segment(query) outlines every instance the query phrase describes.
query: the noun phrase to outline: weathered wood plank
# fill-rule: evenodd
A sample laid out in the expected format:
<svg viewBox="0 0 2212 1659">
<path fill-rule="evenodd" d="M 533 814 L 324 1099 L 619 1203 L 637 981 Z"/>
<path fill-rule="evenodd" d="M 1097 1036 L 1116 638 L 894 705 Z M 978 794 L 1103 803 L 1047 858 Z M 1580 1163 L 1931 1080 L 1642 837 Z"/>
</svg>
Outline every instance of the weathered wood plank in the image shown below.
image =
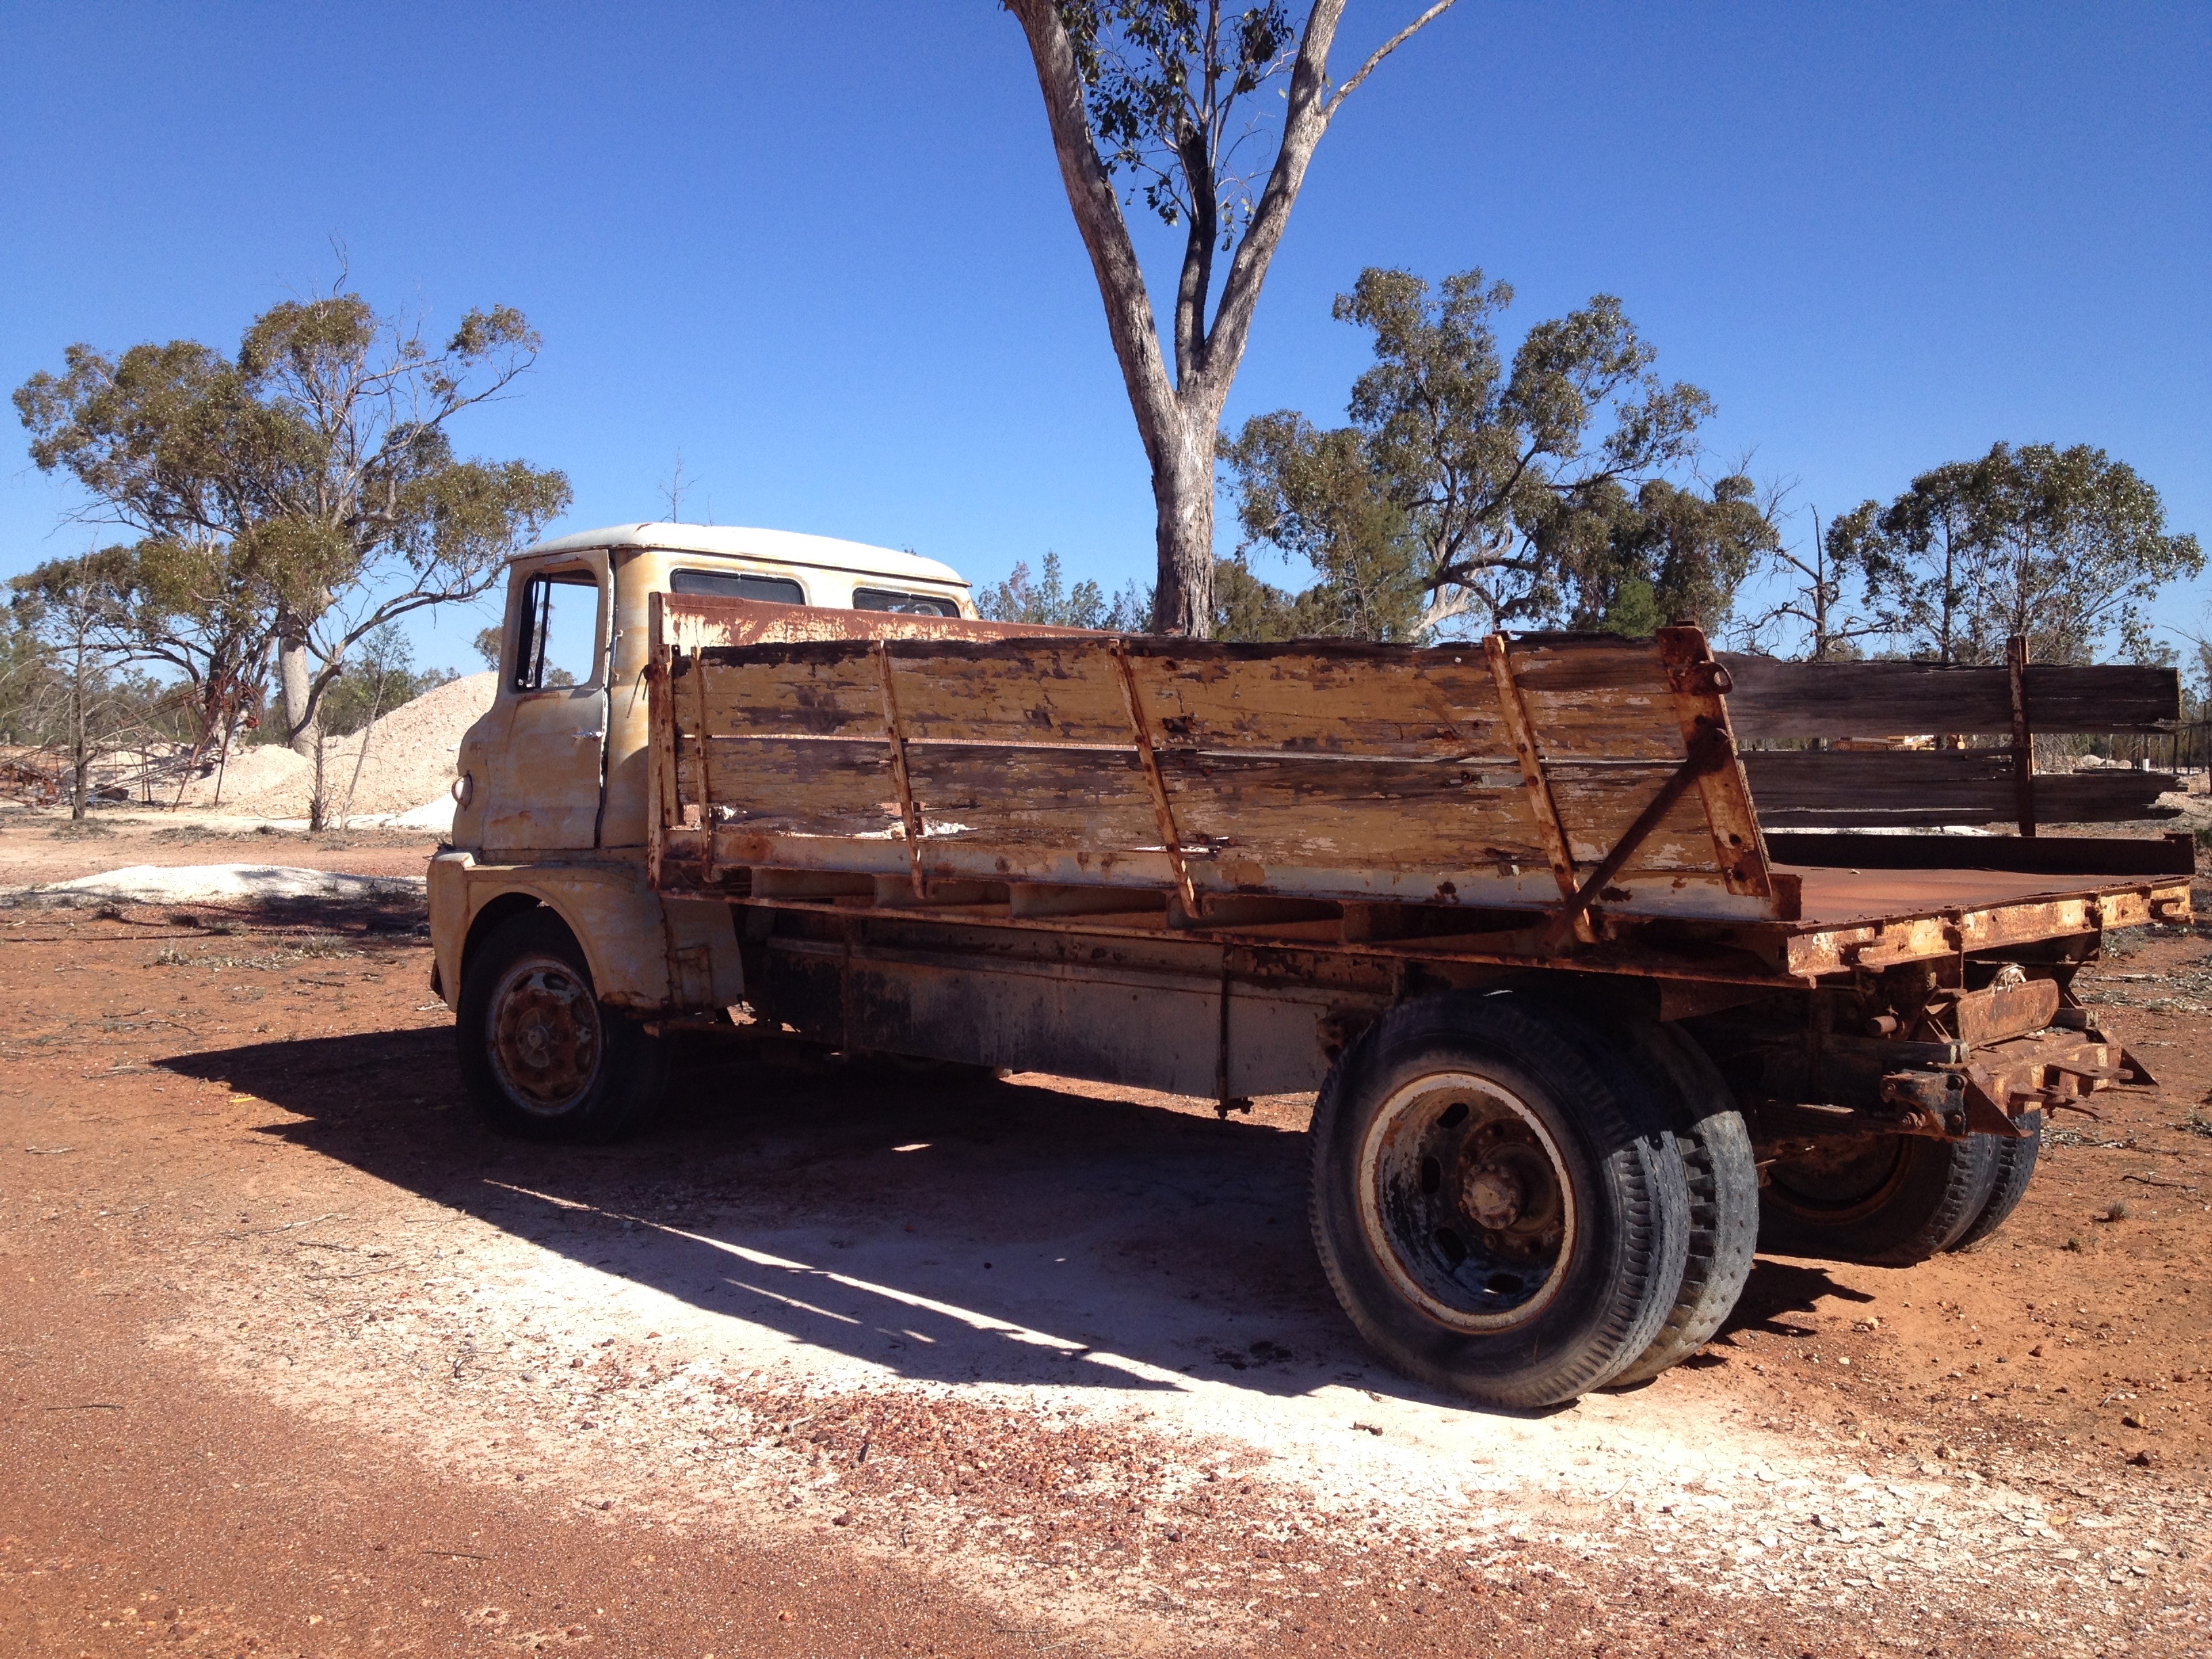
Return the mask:
<svg viewBox="0 0 2212 1659">
<path fill-rule="evenodd" d="M 927 838 L 1010 846 L 1061 845 L 1121 851 L 1159 848 L 1160 837 L 1152 801 L 1133 752 L 1091 749 L 1006 748 L 934 744 L 910 744 L 907 761 Z"/>
<path fill-rule="evenodd" d="M 1603 860 L 1656 793 L 1674 768 L 1583 768 L 1555 766 L 1548 769 L 1553 788 L 1577 866 L 1585 872 Z M 1694 792 L 1678 803 L 1632 857 L 1624 872 L 1716 870 L 1713 843 L 1703 803 Z"/>
<path fill-rule="evenodd" d="M 1139 684 L 1162 744 L 1213 750 L 1310 751 L 1415 758 L 1507 755 L 1510 750 L 1500 729 L 1497 698 L 1480 647 L 1409 653 L 1381 659 L 1309 649 L 1301 644 L 1277 647 L 1267 657 L 1146 653 Z"/>
<path fill-rule="evenodd" d="M 1336 641 L 1261 647 L 1090 635 L 923 638 L 902 629 L 870 639 L 848 634 L 706 647 L 682 664 L 666 705 L 676 743 L 676 817 L 705 799 L 715 847 L 807 844 L 834 866 L 899 863 L 934 880 L 951 872 L 1088 871 L 1091 880 L 1179 880 L 1164 835 L 1181 848 L 1191 883 L 1207 891 L 1267 891 L 1541 905 L 1552 865 L 1507 735 L 1498 680 L 1485 647 L 1464 645 L 1417 651 Z M 1545 638 L 1507 642 L 1505 662 L 1526 692 L 1532 746 L 1554 793 L 1564 858 L 1596 867 L 1683 762 L 1683 714 L 1665 662 L 1653 641 Z M 1603 903 L 1691 914 L 1765 914 L 1765 899 L 1728 891 L 1704 808 L 1694 793 L 1680 799 L 1623 869 Z M 1158 787 L 1145 770 L 1132 711 L 1152 742 Z M 903 740 L 904 805 L 889 727 Z M 1114 653 L 1126 650 L 1132 673 L 1123 687 Z"/>
<path fill-rule="evenodd" d="M 717 663 L 713 655 L 678 658 L 675 665 L 678 728 L 686 736 L 696 736 L 701 727 L 696 686 L 703 682 L 705 731 L 714 735 L 878 738 L 884 732 L 881 677 L 865 644 L 849 650 L 841 646 L 834 651 L 775 652 L 747 660 Z"/>
<path fill-rule="evenodd" d="M 1543 758 L 1681 759 L 1685 754 L 1674 693 L 1662 655 L 1655 641 L 1577 638 L 1559 641 L 1542 637 L 1512 641 L 1508 652 Z"/>
<path fill-rule="evenodd" d="M 995 646 L 989 650 L 921 655 L 895 647 L 888 655 L 908 736 L 911 740 L 1013 744 L 1090 744 L 1128 748 L 1133 740 L 1120 675 L 1103 639 L 1092 637 L 1059 641 L 1023 641 Z"/>
<path fill-rule="evenodd" d="M 2016 811 L 2011 755 L 2003 750 L 1867 751 L 1753 750 L 1742 757 L 1760 817 L 1771 827 L 1812 824 L 1968 825 L 2011 822 Z M 2157 795 L 2177 786 L 2170 775 L 2102 768 L 2095 771 L 2039 775 L 2035 781 L 2039 818 L 2045 823 L 2124 822 L 2154 817 Z"/>
<path fill-rule="evenodd" d="M 2012 730 L 2010 686 L 2005 667 L 1957 667 L 1899 662 L 1796 663 L 1724 653 L 1720 658 L 1735 683 L 1729 706 L 1738 738 L 1753 740 L 1828 737 L 1876 737 L 1949 732 L 2000 734 Z M 2175 669 L 2120 665 L 2030 665 L 2023 672 L 2028 724 L 2038 733 L 2089 733 L 2165 731 L 2181 716 L 2179 683 Z"/>
<path fill-rule="evenodd" d="M 1251 860 L 1193 858 L 1190 874 L 1201 894 L 1246 891 L 1249 878 L 1265 872 L 1271 893 L 1316 898 L 1489 906 L 1540 910 L 1557 902 L 1549 872 L 1538 866 L 1509 876 L 1492 866 L 1461 871 L 1427 866 L 1411 873 L 1364 866 L 1342 867 L 1285 866 L 1268 871 Z M 924 862 L 930 879 L 957 878 L 1122 886 L 1164 893 L 1175 881 L 1164 854 L 1157 851 L 1119 854 L 1060 845 L 1001 848 L 933 837 L 926 843 Z M 764 865 L 793 869 L 898 876 L 906 869 L 907 850 L 896 840 L 854 842 L 808 836 L 762 835 L 725 827 L 714 831 L 714 855 L 723 866 Z M 1615 908 L 1641 914 L 1759 920 L 1772 914 L 1766 901 L 1729 894 L 1717 872 L 1661 872 L 1622 877 L 1632 899 L 1614 902 Z M 671 833 L 671 859 L 681 860 L 706 838 L 698 831 Z"/>
<path fill-rule="evenodd" d="M 892 777 L 889 743 L 767 738 L 710 742 L 703 797 L 717 822 L 769 833 L 840 836 L 902 835 L 900 805 Z M 680 802 L 695 805 L 702 801 L 699 744 L 687 744 L 678 758 L 677 778 Z"/>
</svg>

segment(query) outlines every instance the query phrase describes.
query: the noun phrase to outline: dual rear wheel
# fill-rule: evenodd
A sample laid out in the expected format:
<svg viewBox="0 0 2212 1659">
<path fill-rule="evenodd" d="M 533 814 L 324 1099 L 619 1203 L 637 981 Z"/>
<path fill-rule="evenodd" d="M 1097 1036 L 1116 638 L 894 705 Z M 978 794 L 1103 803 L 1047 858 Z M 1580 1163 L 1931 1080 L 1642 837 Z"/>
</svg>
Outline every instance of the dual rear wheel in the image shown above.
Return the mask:
<svg viewBox="0 0 2212 1659">
<path fill-rule="evenodd" d="M 1600 1387 L 1642 1383 L 1693 1353 L 1723 1327 L 1747 1280 L 1755 1250 L 1899 1267 L 1984 1243 L 2021 1201 L 2038 1156 L 2041 1115 L 2025 1115 L 2021 1139 L 1887 1137 L 1837 1141 L 1771 1164 L 1764 1189 L 1748 1131 L 1728 1086 L 1698 1045 L 1676 1027 L 1610 1017 L 1604 1027 L 1525 995 L 1451 993 L 1400 1006 L 1345 1051 L 1324 1085 L 1313 1121 L 1311 1218 L 1317 1250 L 1340 1301 L 1368 1342 L 1400 1370 L 1434 1385 L 1495 1405 L 1540 1408 Z"/>
<path fill-rule="evenodd" d="M 1401 1005 L 1368 1030 L 1337 1061 L 1316 1105 L 1310 1211 L 1316 1247 L 1339 1298 L 1365 1339 L 1397 1367 L 1431 1384 L 1502 1407 L 1547 1407 L 1613 1382 L 1642 1380 L 1695 1350 L 1724 1320 L 1748 1271 L 1756 1224 L 1756 1175 L 1742 1123 L 1694 1046 L 1656 1025 L 1632 1024 L 1625 1045 L 1561 1010 L 1522 997 L 1456 992 Z"/>
<path fill-rule="evenodd" d="M 1777 1253 L 1879 1266 L 1907 1267 L 1948 1251 L 1972 1251 L 1986 1243 L 2012 1214 L 2024 1197 L 2039 1157 L 2043 1123 L 2040 1109 L 2021 1114 L 2018 1139 L 1976 1134 L 1953 1142 L 1910 1136 L 1837 1140 L 1774 1162 L 1762 1200 L 1760 1243 Z"/>
</svg>

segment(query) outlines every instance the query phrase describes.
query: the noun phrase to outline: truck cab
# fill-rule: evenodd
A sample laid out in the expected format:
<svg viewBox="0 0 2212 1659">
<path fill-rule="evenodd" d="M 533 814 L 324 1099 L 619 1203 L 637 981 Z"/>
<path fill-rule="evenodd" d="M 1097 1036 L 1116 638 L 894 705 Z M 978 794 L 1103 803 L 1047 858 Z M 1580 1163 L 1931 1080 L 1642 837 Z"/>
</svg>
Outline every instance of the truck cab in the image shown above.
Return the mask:
<svg viewBox="0 0 2212 1659">
<path fill-rule="evenodd" d="M 609 526 L 545 541 L 510 561 L 495 702 L 459 745 L 453 830 L 428 870 L 436 993 L 458 1011 L 471 976 L 472 957 L 501 927 L 529 914 L 545 939 L 563 933 L 598 1003 L 642 1018 L 713 1014 L 742 1000 L 742 977 L 727 908 L 660 897 L 647 882 L 647 672 L 654 594 L 724 597 L 817 608 L 959 617 L 976 616 L 969 585 L 948 565 L 908 552 L 787 531 L 647 522 Z M 565 995 L 553 970 L 540 965 L 537 996 Z"/>
</svg>

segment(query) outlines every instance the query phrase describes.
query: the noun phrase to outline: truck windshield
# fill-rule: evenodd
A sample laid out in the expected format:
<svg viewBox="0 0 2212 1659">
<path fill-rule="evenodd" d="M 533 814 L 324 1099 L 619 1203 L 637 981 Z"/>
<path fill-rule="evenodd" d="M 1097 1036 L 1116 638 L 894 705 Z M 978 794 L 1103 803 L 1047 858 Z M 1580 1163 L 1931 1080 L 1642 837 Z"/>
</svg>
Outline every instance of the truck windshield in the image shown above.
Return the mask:
<svg viewBox="0 0 2212 1659">
<path fill-rule="evenodd" d="M 957 604 L 950 599 L 885 590 L 855 587 L 853 598 L 853 608 L 858 610 L 957 617 L 959 613 Z"/>
<path fill-rule="evenodd" d="M 762 602 L 798 605 L 805 602 L 804 592 L 797 580 L 744 573 L 680 569 L 671 573 L 670 591 L 680 594 L 727 598 Z"/>
</svg>

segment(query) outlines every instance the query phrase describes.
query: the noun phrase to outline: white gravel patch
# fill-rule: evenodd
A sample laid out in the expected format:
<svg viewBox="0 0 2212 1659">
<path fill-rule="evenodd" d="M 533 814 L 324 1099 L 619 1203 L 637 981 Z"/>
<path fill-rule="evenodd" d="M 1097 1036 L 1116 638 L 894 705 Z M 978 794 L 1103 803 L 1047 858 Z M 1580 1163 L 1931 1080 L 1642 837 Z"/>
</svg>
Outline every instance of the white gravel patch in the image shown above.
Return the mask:
<svg viewBox="0 0 2212 1659">
<path fill-rule="evenodd" d="M 280 899 L 380 900 L 418 895 L 425 890 L 426 878 L 356 875 L 295 867 L 239 864 L 185 866 L 137 866 L 13 891 L 21 899 L 76 897 L 140 903 Z"/>
</svg>

